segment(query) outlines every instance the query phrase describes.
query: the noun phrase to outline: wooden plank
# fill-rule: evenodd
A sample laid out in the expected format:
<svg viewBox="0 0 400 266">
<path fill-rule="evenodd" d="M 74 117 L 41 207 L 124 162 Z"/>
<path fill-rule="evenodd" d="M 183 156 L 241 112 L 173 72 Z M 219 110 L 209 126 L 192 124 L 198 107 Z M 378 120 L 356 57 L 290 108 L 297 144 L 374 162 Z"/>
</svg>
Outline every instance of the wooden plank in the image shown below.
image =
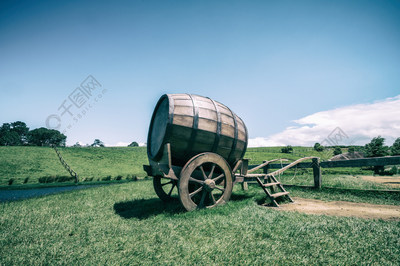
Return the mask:
<svg viewBox="0 0 400 266">
<path fill-rule="evenodd" d="M 373 166 L 400 165 L 400 156 L 391 156 L 389 157 L 363 158 L 363 159 L 342 160 L 338 161 L 328 161 L 320 162 L 320 166 L 323 168 L 347 167 L 352 167 Z M 312 168 L 312 163 L 310 162 L 297 163 L 297 168 Z M 287 166 L 290 164 L 269 164 L 268 167 L 270 169 L 279 169 Z M 249 168 L 253 168 L 259 165 L 249 165 Z"/>
<path fill-rule="evenodd" d="M 265 187 L 269 187 L 281 184 L 278 182 L 273 182 L 271 183 L 264 183 L 263 186 Z"/>
<path fill-rule="evenodd" d="M 280 169 L 280 168 L 288 166 L 290 164 L 284 163 L 282 164 L 268 164 L 267 167 L 269 169 Z M 312 167 L 312 163 L 310 162 L 302 162 L 297 164 L 297 168 L 310 168 Z M 249 168 L 253 168 L 259 165 L 249 165 Z"/>
<path fill-rule="evenodd" d="M 276 198 L 287 195 L 290 193 L 286 191 L 284 192 L 279 192 L 271 195 L 271 197 Z"/>
<path fill-rule="evenodd" d="M 270 163 L 274 161 L 282 160 L 283 161 L 288 161 L 285 159 L 275 159 L 268 161 L 264 161 L 264 163 L 255 167 L 251 168 L 248 172 L 249 173 L 253 172 L 268 165 Z"/>
<path fill-rule="evenodd" d="M 337 161 L 328 161 L 322 162 L 320 163 L 321 167 L 327 168 L 340 167 L 353 167 L 372 166 L 376 166 L 395 165 L 400 164 L 400 156 L 389 156 L 387 157 L 366 158 L 362 159 L 343 160 Z"/>
<path fill-rule="evenodd" d="M 286 166 L 271 173 L 271 175 L 276 175 L 282 173 L 288 169 L 295 166 L 296 165 L 302 162 L 303 161 L 316 158 L 318 157 L 303 157 L 305 158 L 301 158 L 291 163 Z"/>
</svg>

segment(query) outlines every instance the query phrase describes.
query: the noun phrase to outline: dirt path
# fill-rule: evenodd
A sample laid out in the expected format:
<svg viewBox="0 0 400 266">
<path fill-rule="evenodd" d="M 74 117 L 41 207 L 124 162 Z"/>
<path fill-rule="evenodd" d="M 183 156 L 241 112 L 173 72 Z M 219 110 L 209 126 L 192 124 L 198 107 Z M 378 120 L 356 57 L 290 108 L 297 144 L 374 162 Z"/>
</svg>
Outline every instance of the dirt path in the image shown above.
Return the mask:
<svg viewBox="0 0 400 266">
<path fill-rule="evenodd" d="M 317 200 L 312 199 L 294 198 L 295 203 L 286 204 L 282 204 L 280 209 L 286 211 L 294 211 L 303 212 L 309 214 L 313 214 L 328 215 L 337 216 L 358 217 L 368 219 L 400 220 L 400 206 L 380 205 L 371 204 L 365 203 L 357 203 L 341 201 L 334 201 L 328 202 Z"/>
<path fill-rule="evenodd" d="M 379 183 L 387 185 L 394 187 L 400 188 L 400 176 L 363 176 L 359 176 L 364 180 Z"/>
</svg>

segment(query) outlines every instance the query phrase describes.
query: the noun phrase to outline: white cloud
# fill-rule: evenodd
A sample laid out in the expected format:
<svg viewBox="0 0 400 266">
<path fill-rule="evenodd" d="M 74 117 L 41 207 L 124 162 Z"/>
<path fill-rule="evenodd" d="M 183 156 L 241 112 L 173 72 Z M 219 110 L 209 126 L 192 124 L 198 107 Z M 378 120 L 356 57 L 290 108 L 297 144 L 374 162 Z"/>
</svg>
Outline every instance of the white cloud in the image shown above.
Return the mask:
<svg viewBox="0 0 400 266">
<path fill-rule="evenodd" d="M 105 144 L 106 147 L 126 147 L 132 142 L 118 142 L 115 144 Z M 138 144 L 140 147 L 145 146 L 146 146 L 146 143 L 138 143 Z"/>
<path fill-rule="evenodd" d="M 315 142 L 319 142 L 323 144 L 329 143 L 347 145 L 353 144 L 362 145 L 368 142 L 374 137 L 380 135 L 386 139 L 386 144 L 391 145 L 396 138 L 400 137 L 400 95 L 395 97 L 372 103 L 352 105 L 326 111 L 318 112 L 294 121 L 297 125 L 288 127 L 280 133 L 265 137 L 260 137 L 249 139 L 249 147 L 294 145 L 301 146 L 312 146 Z M 338 130 L 342 130 L 345 135 L 342 134 L 342 139 L 336 138 L 339 142 L 335 143 L 334 134 L 330 135 L 332 131 L 339 132 Z"/>
<path fill-rule="evenodd" d="M 129 142 L 118 142 L 115 144 L 103 144 L 107 147 L 125 147 L 129 145 L 131 143 Z"/>
</svg>

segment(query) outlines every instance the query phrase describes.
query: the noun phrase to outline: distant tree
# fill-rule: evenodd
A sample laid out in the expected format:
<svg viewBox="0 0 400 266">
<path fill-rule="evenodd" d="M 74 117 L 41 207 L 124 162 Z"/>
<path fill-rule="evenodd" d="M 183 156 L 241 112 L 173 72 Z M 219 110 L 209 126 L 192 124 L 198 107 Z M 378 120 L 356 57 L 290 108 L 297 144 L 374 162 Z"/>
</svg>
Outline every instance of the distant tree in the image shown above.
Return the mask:
<svg viewBox="0 0 400 266">
<path fill-rule="evenodd" d="M 392 146 L 390 150 L 391 150 L 391 154 L 392 156 L 399 155 L 400 155 L 400 137 L 396 139 Z"/>
<path fill-rule="evenodd" d="M 291 145 L 289 145 L 287 146 L 282 148 L 281 151 L 283 153 L 292 153 L 293 151 L 293 149 Z"/>
<path fill-rule="evenodd" d="M 66 139 L 67 137 L 63 134 L 57 130 L 44 128 L 45 127 L 42 127 L 29 131 L 27 135 L 27 140 L 29 145 L 40 146 L 48 146 L 52 145 L 59 146 L 65 146 Z"/>
<path fill-rule="evenodd" d="M 104 143 L 100 140 L 99 139 L 95 139 L 93 143 L 93 144 L 90 145 L 93 147 L 105 147 Z"/>
<path fill-rule="evenodd" d="M 348 148 L 348 152 L 352 154 L 355 152 L 355 148 L 356 147 L 352 146 Z"/>
<path fill-rule="evenodd" d="M 11 125 L 8 123 L 4 123 L 0 128 L 0 146 L 12 146 L 19 145 L 20 143 L 20 139 L 18 133 L 15 133 L 17 132 L 11 130 Z"/>
<path fill-rule="evenodd" d="M 324 147 L 319 143 L 315 143 L 314 146 L 314 150 L 319 151 L 317 152 L 322 152 L 324 149 Z"/>
<path fill-rule="evenodd" d="M 75 147 L 82 147 L 80 143 L 78 142 L 77 142 L 72 146 Z"/>
<path fill-rule="evenodd" d="M 366 158 L 367 157 L 380 157 L 388 155 L 389 151 L 389 150 L 388 146 L 385 146 L 384 143 L 385 139 L 380 136 L 373 138 L 370 143 L 366 144 L 364 148 Z M 376 174 L 380 174 L 380 175 L 384 173 L 384 166 L 374 166 L 374 173 Z"/>
<path fill-rule="evenodd" d="M 364 148 L 365 150 L 365 156 L 368 157 L 380 157 L 388 155 L 389 147 L 384 145 L 384 143 L 385 139 L 380 136 L 373 138 L 370 143 L 366 144 Z"/>
<path fill-rule="evenodd" d="M 29 130 L 29 129 L 25 123 L 21 121 L 18 121 L 11 123 L 11 131 L 16 132 L 18 135 L 20 140 L 20 144 L 19 145 L 27 144 L 27 137 Z"/>
<path fill-rule="evenodd" d="M 22 145 L 27 143 L 27 134 L 29 130 L 25 123 L 20 121 L 17 121 L 10 124 L 11 123 L 4 123 L 0 128 L 0 146 L 13 146 Z"/>
<path fill-rule="evenodd" d="M 140 145 L 136 142 L 134 141 L 127 146 L 129 147 L 137 147 Z"/>
<path fill-rule="evenodd" d="M 342 154 L 342 151 L 340 147 L 335 147 L 333 154 L 336 155 Z"/>
</svg>

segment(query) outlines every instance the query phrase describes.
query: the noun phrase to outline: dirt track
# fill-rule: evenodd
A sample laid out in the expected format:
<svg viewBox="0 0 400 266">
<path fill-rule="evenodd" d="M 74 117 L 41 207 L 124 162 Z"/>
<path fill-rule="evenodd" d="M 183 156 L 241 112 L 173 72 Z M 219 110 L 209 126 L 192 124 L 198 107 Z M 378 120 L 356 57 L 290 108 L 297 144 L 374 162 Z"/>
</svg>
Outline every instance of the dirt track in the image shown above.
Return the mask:
<svg viewBox="0 0 400 266">
<path fill-rule="evenodd" d="M 390 176 L 360 176 L 363 180 L 380 183 L 394 187 L 400 187 L 400 176 L 394 176 L 396 177 Z"/>
<path fill-rule="evenodd" d="M 312 199 L 294 198 L 295 203 L 285 204 L 280 205 L 280 210 L 289 211 L 294 211 L 303 212 L 309 214 L 329 215 L 336 216 L 358 217 L 368 219 L 400 220 L 400 206 L 379 205 L 364 203 L 357 203 L 340 201 L 336 201 L 328 202 L 317 200 Z"/>
</svg>

